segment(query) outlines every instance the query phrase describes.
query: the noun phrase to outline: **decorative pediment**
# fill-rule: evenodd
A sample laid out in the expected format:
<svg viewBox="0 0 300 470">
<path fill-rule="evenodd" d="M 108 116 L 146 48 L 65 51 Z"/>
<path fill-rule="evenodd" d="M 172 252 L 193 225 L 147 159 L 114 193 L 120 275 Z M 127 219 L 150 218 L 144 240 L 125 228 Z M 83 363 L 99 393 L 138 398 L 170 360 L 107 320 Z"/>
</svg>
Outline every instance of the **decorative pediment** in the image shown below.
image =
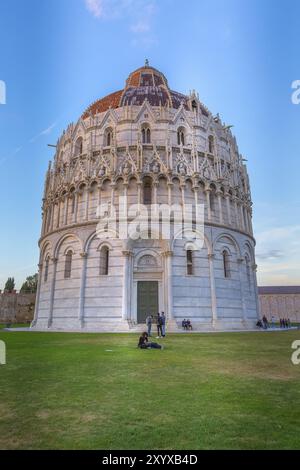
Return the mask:
<svg viewBox="0 0 300 470">
<path fill-rule="evenodd" d="M 154 148 L 154 152 L 150 156 L 145 158 L 144 164 L 143 167 L 143 171 L 146 173 L 152 173 L 156 174 L 163 173 L 167 173 L 167 166 L 165 162 L 156 148 Z"/>
<path fill-rule="evenodd" d="M 101 128 L 105 127 L 110 126 L 114 127 L 118 122 L 118 116 L 114 109 L 112 108 L 110 108 L 105 114 L 102 120 L 100 121 L 99 126 Z"/>
<path fill-rule="evenodd" d="M 193 126 L 183 104 L 184 103 L 182 103 L 179 108 L 175 115 L 173 120 L 173 124 L 179 126 L 179 125 L 188 124 L 191 129 L 192 129 Z"/>
<path fill-rule="evenodd" d="M 125 177 L 136 172 L 137 172 L 137 165 L 136 158 L 130 153 L 129 148 L 127 148 L 124 156 L 120 158 L 119 163 L 118 174 L 121 175 L 125 176 Z"/>
<path fill-rule="evenodd" d="M 217 178 L 216 173 L 212 165 L 207 157 L 206 155 L 203 161 L 200 166 L 199 172 L 201 176 L 208 180 L 216 180 Z"/>
<path fill-rule="evenodd" d="M 80 137 L 83 137 L 87 129 L 84 120 L 80 119 L 72 130 L 72 138 L 74 142 Z"/>
<path fill-rule="evenodd" d="M 177 156 L 175 160 L 174 169 L 179 175 L 184 176 L 191 176 L 193 173 L 193 168 L 191 160 L 191 157 L 186 155 L 182 152 L 180 152 Z"/>
<path fill-rule="evenodd" d="M 151 106 L 148 100 L 146 98 L 141 107 L 141 108 L 136 116 L 135 121 L 136 122 L 146 122 L 144 121 L 150 122 L 154 122 L 157 120 L 156 116 L 152 110 Z M 148 116 L 146 119 L 144 116 L 145 113 L 149 115 Z"/>
<path fill-rule="evenodd" d="M 98 177 L 102 178 L 112 173 L 112 165 L 111 163 L 112 157 L 110 154 L 108 155 L 103 154 L 102 148 L 100 152 L 100 153 L 93 165 L 92 172 L 92 177 L 94 178 Z"/>
</svg>

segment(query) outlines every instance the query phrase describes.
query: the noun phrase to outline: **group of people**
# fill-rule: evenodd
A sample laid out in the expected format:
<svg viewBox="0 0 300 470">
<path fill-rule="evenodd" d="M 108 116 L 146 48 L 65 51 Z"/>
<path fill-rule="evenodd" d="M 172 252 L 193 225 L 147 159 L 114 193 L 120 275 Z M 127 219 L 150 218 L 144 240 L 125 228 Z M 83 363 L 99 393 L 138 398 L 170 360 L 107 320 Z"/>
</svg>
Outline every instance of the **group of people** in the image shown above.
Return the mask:
<svg viewBox="0 0 300 470">
<path fill-rule="evenodd" d="M 270 323 L 265 315 L 264 315 L 262 319 L 263 320 L 258 320 L 257 324 L 255 325 L 259 328 L 267 329 L 271 327 L 271 328 L 275 328 L 275 318 L 273 315 L 271 318 L 271 325 Z M 281 329 L 286 328 L 291 328 L 291 324 L 290 319 L 280 318 L 279 322 L 280 326 Z"/>
<path fill-rule="evenodd" d="M 280 328 L 291 328 L 291 323 L 289 317 L 288 319 L 282 318 L 280 318 Z"/>
<path fill-rule="evenodd" d="M 192 326 L 191 321 L 188 319 L 184 319 L 182 322 L 182 326 L 185 331 L 191 331 L 193 329 Z"/>
<path fill-rule="evenodd" d="M 146 318 L 147 332 L 148 337 L 151 337 L 153 323 L 156 323 L 157 331 L 157 339 L 166 337 L 166 317 L 164 312 L 161 313 L 156 313 L 158 314 L 154 317 L 152 314 L 148 314 Z"/>
</svg>

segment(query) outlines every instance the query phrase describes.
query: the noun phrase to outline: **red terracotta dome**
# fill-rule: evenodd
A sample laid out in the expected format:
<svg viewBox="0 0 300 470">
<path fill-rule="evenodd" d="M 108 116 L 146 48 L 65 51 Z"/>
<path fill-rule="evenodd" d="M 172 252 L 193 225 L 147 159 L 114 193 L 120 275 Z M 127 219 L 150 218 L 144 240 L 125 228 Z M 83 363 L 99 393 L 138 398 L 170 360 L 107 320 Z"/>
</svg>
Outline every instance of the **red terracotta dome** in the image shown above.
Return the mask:
<svg viewBox="0 0 300 470">
<path fill-rule="evenodd" d="M 106 111 L 110 108 L 115 108 L 131 105 L 141 106 L 146 98 L 152 106 L 166 106 L 177 109 L 180 107 L 181 103 L 188 109 L 188 97 L 180 93 L 170 90 L 167 80 L 163 73 L 152 67 L 146 62 L 145 66 L 141 67 L 130 74 L 128 78 L 124 89 L 110 94 L 94 103 L 87 109 L 83 115 L 84 119 L 91 115 L 95 115 Z"/>
</svg>

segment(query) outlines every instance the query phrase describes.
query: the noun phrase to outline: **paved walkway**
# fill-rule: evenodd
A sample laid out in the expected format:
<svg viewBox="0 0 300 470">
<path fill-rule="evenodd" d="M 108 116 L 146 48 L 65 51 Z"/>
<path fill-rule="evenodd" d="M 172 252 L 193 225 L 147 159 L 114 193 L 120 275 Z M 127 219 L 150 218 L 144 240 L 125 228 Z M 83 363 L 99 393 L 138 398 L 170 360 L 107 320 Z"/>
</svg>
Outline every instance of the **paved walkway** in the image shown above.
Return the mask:
<svg viewBox="0 0 300 470">
<path fill-rule="evenodd" d="M 264 333 L 271 332 L 281 332 L 300 329 L 300 328 L 296 327 L 289 328 L 276 328 L 260 329 L 238 330 L 240 329 L 234 330 L 197 330 L 189 331 L 179 330 L 174 332 L 168 334 L 179 334 L 214 333 L 237 333 L 260 332 Z M 33 333 L 37 332 L 58 333 L 78 333 L 109 334 L 113 334 L 113 333 L 91 330 L 50 330 L 52 329 L 46 330 L 42 330 L 27 328 L 5 328 L 1 331 L 10 332 L 29 332 Z M 115 334 L 121 333 L 134 334 L 138 334 L 141 332 L 133 331 L 131 332 L 125 331 L 116 333 Z"/>
</svg>

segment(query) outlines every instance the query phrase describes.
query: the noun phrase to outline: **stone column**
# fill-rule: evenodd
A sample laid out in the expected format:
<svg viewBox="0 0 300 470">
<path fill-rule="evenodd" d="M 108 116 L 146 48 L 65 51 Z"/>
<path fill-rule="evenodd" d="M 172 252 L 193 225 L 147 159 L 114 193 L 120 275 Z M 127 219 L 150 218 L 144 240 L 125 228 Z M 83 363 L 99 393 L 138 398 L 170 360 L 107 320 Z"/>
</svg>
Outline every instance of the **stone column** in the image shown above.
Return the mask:
<svg viewBox="0 0 300 470">
<path fill-rule="evenodd" d="M 222 201 L 221 196 L 222 198 L 222 193 L 221 191 L 217 191 L 218 204 L 219 210 L 219 221 L 222 226 L 224 223 L 223 216 L 222 205 Z"/>
<path fill-rule="evenodd" d="M 42 237 L 45 233 L 46 219 L 46 212 L 44 209 L 42 212 L 42 222 L 41 235 Z"/>
<path fill-rule="evenodd" d="M 128 217 L 127 219 L 128 211 L 128 186 L 129 186 L 128 182 L 124 182 L 123 185 L 123 201 L 119 208 L 118 206 L 119 230 L 119 237 L 122 239 L 126 239 L 128 236 Z"/>
<path fill-rule="evenodd" d="M 247 313 L 245 297 L 244 289 L 243 276 L 243 262 L 246 260 L 242 257 L 237 259 L 239 275 L 240 284 L 241 294 L 242 307 L 243 317 L 243 321 L 245 327 L 247 323 Z"/>
<path fill-rule="evenodd" d="M 198 199 L 199 187 L 195 186 L 196 187 L 193 187 L 195 203 L 195 211 L 194 216 L 195 214 L 195 220 L 197 224 L 198 220 Z"/>
<path fill-rule="evenodd" d="M 168 188 L 168 203 L 170 207 L 172 204 L 172 190 L 173 184 L 172 182 L 168 182 L 167 184 Z"/>
<path fill-rule="evenodd" d="M 80 288 L 79 309 L 79 320 L 81 328 L 85 327 L 84 326 L 84 308 L 85 298 L 86 278 L 86 272 L 88 253 L 86 252 L 82 252 L 84 253 L 80 253 L 80 255 L 82 259 L 82 264 L 81 279 Z"/>
<path fill-rule="evenodd" d="M 174 322 L 173 309 L 173 284 L 172 282 L 173 278 L 172 265 L 173 253 L 172 251 L 168 251 L 164 253 L 165 261 L 166 261 L 165 272 L 165 280 L 164 284 L 167 291 L 167 316 L 168 322 Z"/>
<path fill-rule="evenodd" d="M 259 298 L 258 294 L 257 279 L 257 274 L 256 276 L 257 270 L 257 266 L 255 263 L 252 267 L 253 271 L 254 283 L 254 287 L 256 299 L 257 313 L 257 318 L 260 318 L 260 311 Z"/>
<path fill-rule="evenodd" d="M 111 183 L 111 207 L 113 210 L 114 206 L 114 200 L 115 188 L 116 184 L 115 183 Z"/>
<path fill-rule="evenodd" d="M 230 202 L 230 195 L 228 194 L 226 194 L 226 202 L 227 210 L 228 224 L 231 225 L 232 225 L 231 211 Z"/>
<path fill-rule="evenodd" d="M 64 226 L 66 226 L 68 222 L 68 203 L 69 199 L 67 194 L 65 197 L 64 212 Z"/>
<path fill-rule="evenodd" d="M 138 190 L 138 205 L 139 207 L 142 203 L 142 182 L 140 181 L 137 182 Z"/>
<path fill-rule="evenodd" d="M 181 202 L 183 210 L 184 211 L 185 209 L 185 185 L 184 183 L 180 183 L 181 197 Z"/>
<path fill-rule="evenodd" d="M 101 204 L 101 186 L 98 186 L 98 206 L 96 214 L 97 212 L 98 214 L 98 209 Z"/>
<path fill-rule="evenodd" d="M 131 283 L 130 268 L 131 252 L 129 251 L 123 251 L 122 253 L 124 257 L 123 278 L 123 286 L 122 307 L 122 320 L 126 322 L 129 318 L 129 313 L 128 306 L 131 293 Z"/>
<path fill-rule="evenodd" d="M 38 317 L 38 313 L 40 297 L 40 292 L 42 280 L 42 269 L 43 265 L 41 262 L 38 266 L 38 281 L 36 297 L 35 309 L 34 314 L 34 318 L 31 324 L 31 327 L 33 327 L 36 325 Z"/>
<path fill-rule="evenodd" d="M 157 204 L 157 192 L 158 184 L 159 184 L 158 182 L 154 182 L 153 185 L 153 197 L 154 195 L 153 200 L 154 204 Z"/>
<path fill-rule="evenodd" d="M 252 231 L 251 228 L 251 217 L 250 210 L 251 209 L 247 208 L 247 213 L 246 211 L 247 217 L 248 228 L 248 232 L 250 235 Z"/>
<path fill-rule="evenodd" d="M 55 211 L 55 206 L 54 202 L 52 202 L 51 207 L 51 220 L 50 231 L 52 232 L 54 227 L 54 223 Z"/>
<path fill-rule="evenodd" d="M 236 225 L 237 228 L 240 228 L 240 224 L 238 210 L 237 199 L 235 196 L 234 201 L 235 209 Z"/>
<path fill-rule="evenodd" d="M 53 267 L 52 268 L 53 273 L 52 274 L 52 278 L 51 283 L 49 309 L 48 324 L 48 328 L 50 328 L 52 324 L 53 318 L 54 299 L 55 293 L 56 273 L 57 269 L 57 265 L 58 259 L 56 258 L 52 258 Z"/>
<path fill-rule="evenodd" d="M 57 215 L 56 228 L 59 228 L 60 224 L 60 219 L 61 203 L 61 199 L 59 199 L 58 202 L 58 208 Z"/>
<path fill-rule="evenodd" d="M 217 306 L 216 290 L 215 285 L 214 264 L 214 259 L 215 255 L 213 254 L 209 254 L 208 257 L 209 262 L 210 278 L 211 299 L 212 311 L 212 326 L 215 327 L 217 326 L 218 317 Z"/>
<path fill-rule="evenodd" d="M 76 223 L 77 223 L 78 211 L 78 191 L 76 191 L 74 196 L 75 198 L 74 212 L 73 217 L 73 222 Z"/>
<path fill-rule="evenodd" d="M 90 192 L 88 187 L 86 187 L 86 193 L 85 210 L 85 218 L 86 222 L 88 220 L 89 206 Z"/>
<path fill-rule="evenodd" d="M 208 217 L 208 221 L 211 222 L 211 214 L 210 197 L 210 191 L 211 191 L 210 189 L 206 189 L 205 191 L 206 197 L 207 211 Z"/>
<path fill-rule="evenodd" d="M 240 228 L 243 230 L 245 230 L 244 215 L 243 209 L 243 205 L 244 204 L 240 203 Z"/>
</svg>

